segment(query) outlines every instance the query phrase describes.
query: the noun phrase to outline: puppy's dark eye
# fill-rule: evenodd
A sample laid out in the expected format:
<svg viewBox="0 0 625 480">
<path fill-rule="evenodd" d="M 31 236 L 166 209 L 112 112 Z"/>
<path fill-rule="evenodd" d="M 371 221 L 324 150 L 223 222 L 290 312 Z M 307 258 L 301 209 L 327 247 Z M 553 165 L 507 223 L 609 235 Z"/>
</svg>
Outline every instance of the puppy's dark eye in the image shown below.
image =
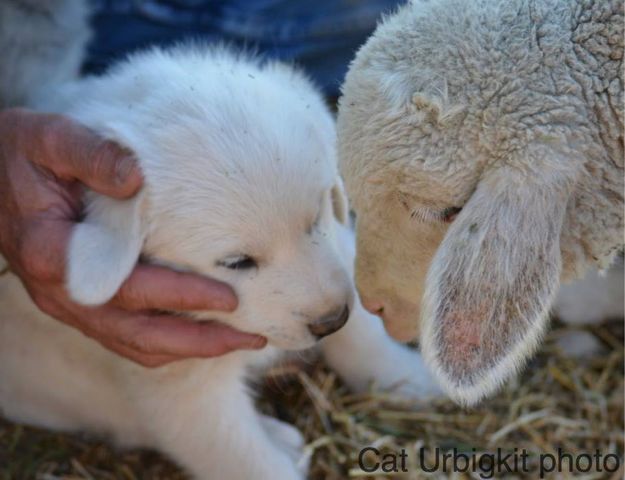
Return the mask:
<svg viewBox="0 0 625 480">
<path fill-rule="evenodd" d="M 443 222 L 448 223 L 452 222 L 460 212 L 463 209 L 460 207 L 448 207 L 441 212 L 441 218 Z"/>
<path fill-rule="evenodd" d="M 239 256 L 230 257 L 228 258 L 217 262 L 218 266 L 228 268 L 234 270 L 246 270 L 254 268 L 257 268 L 258 264 L 257 264 L 256 260 L 249 256 L 245 255 L 241 255 Z"/>
</svg>

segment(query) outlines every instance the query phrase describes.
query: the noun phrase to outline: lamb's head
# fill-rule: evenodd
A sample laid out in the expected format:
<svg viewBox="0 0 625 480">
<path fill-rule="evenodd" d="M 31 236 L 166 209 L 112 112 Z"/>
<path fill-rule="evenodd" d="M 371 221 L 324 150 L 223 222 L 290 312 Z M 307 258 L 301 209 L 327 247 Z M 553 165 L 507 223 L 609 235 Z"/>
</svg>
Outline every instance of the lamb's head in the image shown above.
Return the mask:
<svg viewBox="0 0 625 480">
<path fill-rule="evenodd" d="M 81 100 L 89 100 L 70 109 L 70 115 L 131 149 L 136 154 L 144 174 L 145 186 L 136 198 L 120 202 L 97 195 L 90 197 L 85 221 L 77 226 L 69 245 L 68 288 L 74 299 L 87 304 L 100 304 L 112 297 L 142 254 L 149 261 L 203 274 L 232 285 L 240 301 L 235 313 L 195 312 L 198 319 L 216 319 L 245 331 L 266 336 L 272 345 L 290 349 L 306 348 L 341 327 L 347 319 L 354 295 L 346 264 L 339 254 L 335 238 L 336 221 L 347 221 L 346 205 L 336 167 L 334 122 L 321 97 L 300 74 L 281 66 L 262 66 L 224 54 L 179 50 L 166 54 L 152 53 L 132 59 L 107 77 L 83 85 Z"/>
<path fill-rule="evenodd" d="M 499 66 L 479 50 L 495 40 L 478 34 L 485 17 L 464 12 L 464 2 L 413 2 L 385 21 L 357 55 L 347 76 L 339 109 L 339 163 L 357 221 L 356 283 L 364 305 L 381 315 L 390 334 L 403 341 L 419 334 L 422 350 L 448 393 L 462 403 L 473 403 L 493 390 L 518 369 L 537 344 L 546 325 L 549 308 L 560 281 L 562 258 L 560 236 L 581 161 L 560 123 L 534 128 L 532 115 L 515 115 L 516 108 L 526 100 L 518 83 L 503 73 L 509 68 L 513 75 L 520 75 L 506 61 Z M 546 99 L 538 109 L 559 107 Z M 570 113 L 562 106 L 562 120 Z"/>
</svg>

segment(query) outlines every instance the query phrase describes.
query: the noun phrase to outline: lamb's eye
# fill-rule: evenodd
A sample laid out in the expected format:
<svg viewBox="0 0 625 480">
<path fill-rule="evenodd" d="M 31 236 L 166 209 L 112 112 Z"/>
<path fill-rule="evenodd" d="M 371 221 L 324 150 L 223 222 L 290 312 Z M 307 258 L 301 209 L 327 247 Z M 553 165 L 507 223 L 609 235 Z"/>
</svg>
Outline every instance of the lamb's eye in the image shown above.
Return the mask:
<svg viewBox="0 0 625 480">
<path fill-rule="evenodd" d="M 463 209 L 460 207 L 448 207 L 441 212 L 441 218 L 443 222 L 448 223 L 452 222 L 460 212 Z"/>
<path fill-rule="evenodd" d="M 217 265 L 223 267 L 228 268 L 234 270 L 246 270 L 254 268 L 257 268 L 258 264 L 257 264 L 256 260 L 249 256 L 245 255 L 239 255 L 237 256 L 229 257 L 218 262 L 217 261 Z"/>
</svg>

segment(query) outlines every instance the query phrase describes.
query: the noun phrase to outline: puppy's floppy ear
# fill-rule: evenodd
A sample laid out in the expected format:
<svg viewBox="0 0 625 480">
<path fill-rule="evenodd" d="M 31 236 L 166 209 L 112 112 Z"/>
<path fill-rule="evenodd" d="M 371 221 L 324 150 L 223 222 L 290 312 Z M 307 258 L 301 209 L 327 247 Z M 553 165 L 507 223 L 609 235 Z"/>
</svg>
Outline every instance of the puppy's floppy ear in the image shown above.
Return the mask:
<svg viewBox="0 0 625 480">
<path fill-rule="evenodd" d="M 143 208 L 145 193 L 142 191 L 130 199 L 121 201 L 90 192 L 86 197 L 87 210 L 85 219 L 75 227 L 69 244 L 67 274 L 66 280 L 69 293 L 72 299 L 84 305 L 97 305 L 105 303 L 111 299 L 137 263 L 145 238 L 145 225 L 143 225 L 141 212 Z"/>
<path fill-rule="evenodd" d="M 339 223 L 346 225 L 349 225 L 349 206 L 347 197 L 342 179 L 337 174 L 336 182 L 331 190 L 331 196 L 333 211 L 335 216 Z"/>
<path fill-rule="evenodd" d="M 509 377 L 518 371 L 536 348 L 547 325 L 549 309 L 558 288 L 561 269 L 560 233 L 573 183 L 570 171 L 545 173 L 528 170 L 522 172 L 508 167 L 502 167 L 483 178 L 473 195 L 450 227 L 433 260 L 427 276 L 423 307 L 421 342 L 424 355 L 442 385 L 452 398 L 464 404 L 473 404 L 499 387 Z"/>
</svg>

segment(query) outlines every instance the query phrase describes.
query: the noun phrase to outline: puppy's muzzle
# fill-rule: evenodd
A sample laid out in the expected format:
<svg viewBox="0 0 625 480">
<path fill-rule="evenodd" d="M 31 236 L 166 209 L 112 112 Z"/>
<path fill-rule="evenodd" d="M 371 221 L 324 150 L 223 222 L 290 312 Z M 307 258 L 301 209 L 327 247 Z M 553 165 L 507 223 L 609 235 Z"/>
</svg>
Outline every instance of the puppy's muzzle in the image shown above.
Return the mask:
<svg viewBox="0 0 625 480">
<path fill-rule="evenodd" d="M 335 332 L 344 326 L 349 317 L 349 305 L 344 305 L 344 306 L 325 315 L 312 323 L 308 324 L 309 331 L 318 339 L 322 338 Z"/>
</svg>

